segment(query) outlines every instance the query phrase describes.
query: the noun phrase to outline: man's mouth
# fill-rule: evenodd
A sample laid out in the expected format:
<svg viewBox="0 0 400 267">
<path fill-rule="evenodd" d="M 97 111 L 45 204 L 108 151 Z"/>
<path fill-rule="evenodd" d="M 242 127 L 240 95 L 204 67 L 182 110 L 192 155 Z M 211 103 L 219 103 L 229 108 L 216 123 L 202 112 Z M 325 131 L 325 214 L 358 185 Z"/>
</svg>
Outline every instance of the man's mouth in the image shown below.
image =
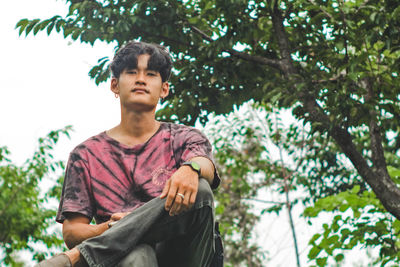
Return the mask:
<svg viewBox="0 0 400 267">
<path fill-rule="evenodd" d="M 139 92 L 145 93 L 149 93 L 148 90 L 147 90 L 144 88 L 135 88 L 130 91 L 132 92 L 138 92 L 141 93 Z"/>
</svg>

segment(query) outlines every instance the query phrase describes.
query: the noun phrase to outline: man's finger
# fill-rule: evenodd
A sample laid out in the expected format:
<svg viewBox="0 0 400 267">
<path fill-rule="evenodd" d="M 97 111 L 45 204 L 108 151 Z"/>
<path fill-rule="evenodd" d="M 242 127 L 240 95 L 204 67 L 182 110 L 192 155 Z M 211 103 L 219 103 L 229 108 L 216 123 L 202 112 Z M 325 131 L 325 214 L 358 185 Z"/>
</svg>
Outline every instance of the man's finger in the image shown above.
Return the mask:
<svg viewBox="0 0 400 267">
<path fill-rule="evenodd" d="M 166 197 L 169 190 L 170 185 L 171 183 L 171 179 L 168 179 L 166 182 L 165 186 L 164 187 L 160 196 L 161 199 Z"/>
<path fill-rule="evenodd" d="M 175 184 L 173 183 L 171 183 L 169 187 L 169 189 L 167 193 L 167 196 L 165 206 L 165 208 L 168 212 L 171 209 L 172 205 L 174 202 L 177 191 L 177 188 Z"/>
<path fill-rule="evenodd" d="M 189 204 L 190 206 L 190 199 L 192 194 L 191 192 L 187 192 L 185 195 L 185 197 L 184 197 L 182 205 L 183 211 L 187 211 L 190 207 Z"/>
<path fill-rule="evenodd" d="M 119 216 L 115 214 L 112 214 L 110 218 L 111 220 L 115 221 L 119 220 Z"/>
<path fill-rule="evenodd" d="M 174 216 L 176 213 L 178 204 L 175 202 L 174 202 L 169 212 L 170 217 L 171 216 Z"/>
<path fill-rule="evenodd" d="M 177 193 L 175 198 L 174 205 L 172 212 L 173 215 L 177 215 L 181 212 L 184 207 L 185 197 L 186 197 L 184 193 Z"/>
<path fill-rule="evenodd" d="M 177 193 L 176 197 L 179 198 L 181 198 L 180 205 L 179 204 L 175 213 L 175 215 L 177 215 L 183 211 L 187 209 L 187 201 L 188 203 L 187 199 L 189 198 L 189 194 L 187 193 Z"/>
<path fill-rule="evenodd" d="M 112 214 L 110 219 L 114 221 L 117 221 L 121 219 L 127 215 L 129 213 L 127 212 L 120 212 Z"/>
</svg>

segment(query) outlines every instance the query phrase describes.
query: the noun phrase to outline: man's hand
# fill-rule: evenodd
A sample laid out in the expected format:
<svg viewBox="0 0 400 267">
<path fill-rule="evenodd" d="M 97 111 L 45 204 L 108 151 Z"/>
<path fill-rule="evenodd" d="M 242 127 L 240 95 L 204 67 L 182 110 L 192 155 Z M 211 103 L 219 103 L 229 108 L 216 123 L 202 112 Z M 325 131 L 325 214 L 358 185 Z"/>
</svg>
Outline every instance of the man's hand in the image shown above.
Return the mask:
<svg viewBox="0 0 400 267">
<path fill-rule="evenodd" d="M 111 227 L 117 222 L 124 217 L 130 213 L 131 212 L 118 212 L 120 213 L 115 213 L 111 215 L 110 220 L 108 224 L 109 227 Z"/>
<path fill-rule="evenodd" d="M 198 190 L 199 178 L 198 174 L 189 166 L 181 166 L 167 181 L 165 186 L 160 196 L 161 199 L 167 197 L 165 205 L 165 209 L 169 212 L 170 216 L 178 215 L 178 214 L 191 208 L 195 202 Z"/>
<path fill-rule="evenodd" d="M 114 221 L 118 221 L 130 213 L 131 212 L 118 212 L 120 213 L 115 213 L 111 215 L 110 220 Z"/>
</svg>

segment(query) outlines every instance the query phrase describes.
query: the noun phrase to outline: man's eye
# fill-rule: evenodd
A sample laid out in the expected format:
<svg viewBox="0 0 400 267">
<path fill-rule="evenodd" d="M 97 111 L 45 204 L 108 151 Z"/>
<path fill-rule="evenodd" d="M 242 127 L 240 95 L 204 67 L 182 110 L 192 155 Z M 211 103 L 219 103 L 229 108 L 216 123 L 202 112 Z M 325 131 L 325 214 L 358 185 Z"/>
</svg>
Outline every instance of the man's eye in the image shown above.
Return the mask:
<svg viewBox="0 0 400 267">
<path fill-rule="evenodd" d="M 126 72 L 129 74 L 136 74 L 136 71 L 134 70 L 130 70 Z"/>
<path fill-rule="evenodd" d="M 156 73 L 150 72 L 147 74 L 150 76 L 156 76 Z"/>
</svg>

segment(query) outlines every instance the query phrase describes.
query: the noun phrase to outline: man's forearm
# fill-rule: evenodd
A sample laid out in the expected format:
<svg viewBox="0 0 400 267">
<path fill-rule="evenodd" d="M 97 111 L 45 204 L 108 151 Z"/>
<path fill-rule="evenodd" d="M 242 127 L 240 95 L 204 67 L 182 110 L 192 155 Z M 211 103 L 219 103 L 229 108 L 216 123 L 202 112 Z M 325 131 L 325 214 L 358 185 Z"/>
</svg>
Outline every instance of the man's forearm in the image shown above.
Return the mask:
<svg viewBox="0 0 400 267">
<path fill-rule="evenodd" d="M 71 222 L 65 219 L 63 226 L 63 234 L 64 240 L 68 248 L 70 249 L 83 242 L 83 241 L 92 237 L 100 235 L 108 229 L 108 225 L 109 221 L 100 224 L 94 225 L 89 224 L 81 222 Z"/>
<path fill-rule="evenodd" d="M 205 178 L 208 182 L 211 186 L 212 185 L 214 178 L 215 171 L 214 166 L 214 165 L 211 160 L 205 157 L 195 157 L 189 160 L 192 161 L 193 161 L 199 164 L 201 168 L 201 172 L 200 177 Z"/>
</svg>

